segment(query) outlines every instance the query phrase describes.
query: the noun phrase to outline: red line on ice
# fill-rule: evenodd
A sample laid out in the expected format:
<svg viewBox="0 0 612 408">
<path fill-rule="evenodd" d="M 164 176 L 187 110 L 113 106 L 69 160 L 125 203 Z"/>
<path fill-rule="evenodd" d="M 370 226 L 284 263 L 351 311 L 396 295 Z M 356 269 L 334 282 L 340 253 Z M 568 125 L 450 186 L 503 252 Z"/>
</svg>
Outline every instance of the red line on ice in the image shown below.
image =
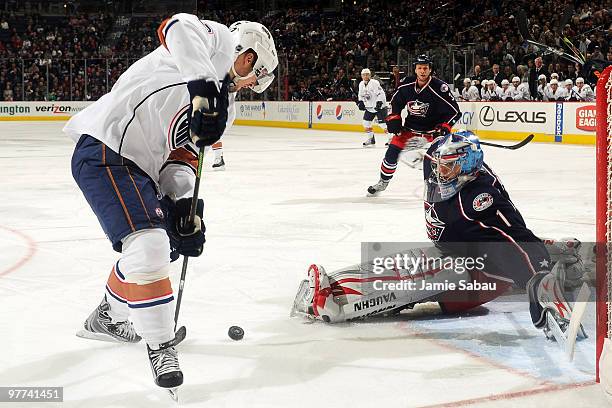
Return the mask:
<svg viewBox="0 0 612 408">
<path fill-rule="evenodd" d="M 16 230 L 0 225 L 0 229 L 3 229 L 17 235 L 24 240 L 27 244 L 27 253 L 20 259 L 16 263 L 9 267 L 0 271 L 0 276 L 3 276 L 13 272 L 21 267 L 31 259 L 35 253 L 37 248 L 36 243 L 27 235 L 20 231 Z"/>
</svg>

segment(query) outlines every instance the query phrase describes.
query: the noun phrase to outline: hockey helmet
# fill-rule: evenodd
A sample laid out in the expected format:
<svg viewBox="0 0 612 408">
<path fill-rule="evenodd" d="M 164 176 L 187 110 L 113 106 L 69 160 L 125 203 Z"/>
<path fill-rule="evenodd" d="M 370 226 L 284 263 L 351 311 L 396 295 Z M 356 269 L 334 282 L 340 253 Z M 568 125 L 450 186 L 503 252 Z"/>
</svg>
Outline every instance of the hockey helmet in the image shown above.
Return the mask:
<svg viewBox="0 0 612 408">
<path fill-rule="evenodd" d="M 366 75 L 371 75 L 371 73 L 370 69 L 366 68 L 365 68 L 361 70 L 361 75 L 368 74 Z"/>
<path fill-rule="evenodd" d="M 419 54 L 415 59 L 412 65 L 416 68 L 417 65 L 429 65 L 430 68 L 433 68 L 433 64 L 431 58 L 428 56 L 424 54 Z"/>
<path fill-rule="evenodd" d="M 254 51 L 258 56 L 253 68 L 253 72 L 257 78 L 257 82 L 251 87 L 255 92 L 260 93 L 264 91 L 272 82 L 275 77 L 273 73 L 279 63 L 274 41 L 270 32 L 265 26 L 257 22 L 243 21 L 239 21 L 232 24 L 229 28 L 234 37 L 235 43 L 235 52 L 234 59 L 250 49 Z"/>
<path fill-rule="evenodd" d="M 430 158 L 432 171 L 429 179 L 426 183 L 426 201 L 435 202 L 444 201 L 454 196 L 470 181 L 476 178 L 483 165 L 483 154 L 478 137 L 472 132 L 465 130 L 460 130 L 446 136 L 431 154 Z"/>
</svg>

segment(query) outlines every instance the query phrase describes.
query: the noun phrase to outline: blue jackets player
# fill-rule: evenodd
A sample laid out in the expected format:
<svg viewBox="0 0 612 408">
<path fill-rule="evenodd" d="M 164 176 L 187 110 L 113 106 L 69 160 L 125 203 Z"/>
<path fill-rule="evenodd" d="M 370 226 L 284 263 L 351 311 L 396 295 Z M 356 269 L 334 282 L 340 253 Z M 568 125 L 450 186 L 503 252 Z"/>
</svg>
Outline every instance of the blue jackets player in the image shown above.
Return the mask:
<svg viewBox="0 0 612 408">
<path fill-rule="evenodd" d="M 569 239 L 564 242 L 540 239 L 528 229 L 523 218 L 510 199 L 509 195 L 494 172 L 483 161 L 483 155 L 478 138 L 470 132 L 458 132 L 435 138 L 424 157 L 425 198 L 424 202 L 426 230 L 435 247 L 407 248 L 400 252 L 412 260 L 427 259 L 427 263 L 406 265 L 395 259 L 392 269 L 386 266 L 381 270 L 376 258 L 328 274 L 321 265 L 310 265 L 307 280 L 303 281 L 297 294 L 292 312 L 332 323 L 397 312 L 418 303 L 437 301 L 444 312 L 451 313 L 462 311 L 490 301 L 506 291 L 511 283 L 528 290 L 532 320 L 535 326 L 548 332 L 548 311 L 563 327 L 570 319 L 572 310 L 563 297 L 562 283 L 557 274 L 550 272 L 554 261 L 556 273 L 561 267 L 575 275 L 584 271 L 577 251 L 580 244 L 576 239 Z M 430 263 L 431 259 L 454 259 L 451 265 Z M 471 282 L 472 288 L 462 288 L 462 283 Z M 473 260 L 472 266 L 460 260 Z M 406 286 L 406 282 L 412 282 L 415 286 Z M 486 285 L 485 289 L 478 289 L 479 285 Z M 382 252 L 375 256 L 388 255 Z M 449 282 L 457 285 L 450 287 Z"/>
<path fill-rule="evenodd" d="M 429 57 L 425 55 L 419 55 L 415 61 L 415 76 L 404 78 L 394 94 L 390 103 L 392 112 L 386 118 L 388 132 L 396 135 L 391 139 L 380 169 L 380 179 L 378 183 L 368 188 L 368 195 L 375 195 L 386 189 L 396 170 L 399 156 L 403 149 L 413 150 L 420 148 L 427 144 L 437 135 L 442 135 L 450 133 L 451 127 L 460 117 L 460 108 L 451 93 L 448 85 L 443 81 L 432 76 L 432 63 Z M 401 112 L 405 107 L 407 115 L 402 124 Z"/>
</svg>

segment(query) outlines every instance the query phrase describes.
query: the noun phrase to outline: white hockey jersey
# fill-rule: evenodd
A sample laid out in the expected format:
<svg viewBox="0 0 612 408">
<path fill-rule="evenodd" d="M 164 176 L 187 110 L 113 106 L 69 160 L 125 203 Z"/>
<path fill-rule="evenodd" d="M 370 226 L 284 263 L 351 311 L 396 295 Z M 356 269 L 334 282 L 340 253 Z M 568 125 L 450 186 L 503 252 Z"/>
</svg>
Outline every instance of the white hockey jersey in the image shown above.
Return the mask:
<svg viewBox="0 0 612 408">
<path fill-rule="evenodd" d="M 516 101 L 527 101 L 531 99 L 530 94 L 529 87 L 528 83 L 522 82 L 516 87 L 513 86 L 515 85 L 510 85 L 511 92 L 512 96 L 512 99 Z"/>
<path fill-rule="evenodd" d="M 367 111 L 375 113 L 376 111 L 376 105 L 378 101 L 382 101 L 382 106 L 383 108 L 387 106 L 386 95 L 379 81 L 375 79 L 371 79 L 366 83 L 365 81 L 361 81 L 359 85 L 358 98 L 359 101 L 363 101 Z"/>
<path fill-rule="evenodd" d="M 461 96 L 464 101 L 479 101 L 480 99 L 480 94 L 477 87 L 473 85 L 470 85 L 469 88 L 463 88 Z"/>
<path fill-rule="evenodd" d="M 191 142 L 189 134 L 188 119 L 190 99 L 186 84 L 190 79 L 209 78 L 220 82 L 229 71 L 234 61 L 234 39 L 226 26 L 212 21 L 200 20 L 194 15 L 180 13 L 164 21 L 158 31 L 162 45 L 130 66 L 119 78 L 110 92 L 71 118 L 62 130 L 77 142 L 82 134 L 87 134 L 101 141 L 118 154 L 134 162 L 156 182 L 160 183 L 160 172 L 171 152 Z M 234 94 L 230 94 L 230 101 L 228 113 L 228 129 L 235 117 Z"/>
<path fill-rule="evenodd" d="M 595 96 L 593 91 L 591 87 L 587 84 L 584 84 L 580 89 L 576 86 L 574 86 L 573 90 L 580 96 L 580 100 L 582 101 L 591 102 L 595 100 Z"/>
<path fill-rule="evenodd" d="M 554 90 L 549 86 L 544 89 L 544 101 L 559 101 L 564 100 L 567 96 L 567 92 L 565 88 L 559 87 L 558 87 L 556 91 L 552 91 Z"/>
</svg>

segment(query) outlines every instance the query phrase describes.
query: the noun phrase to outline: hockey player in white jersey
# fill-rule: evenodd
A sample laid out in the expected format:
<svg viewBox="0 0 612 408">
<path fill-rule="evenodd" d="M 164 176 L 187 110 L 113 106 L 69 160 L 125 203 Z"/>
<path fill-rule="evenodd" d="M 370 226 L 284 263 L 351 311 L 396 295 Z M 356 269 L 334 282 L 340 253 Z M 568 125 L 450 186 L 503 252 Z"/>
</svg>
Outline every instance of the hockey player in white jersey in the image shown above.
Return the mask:
<svg viewBox="0 0 612 408">
<path fill-rule="evenodd" d="M 567 93 L 565 88 L 559 86 L 559 83 L 557 79 L 551 79 L 548 87 L 544 91 L 544 101 L 563 101 L 567 97 Z"/>
<path fill-rule="evenodd" d="M 576 84 L 574 88 L 575 92 L 580 96 L 580 100 L 587 102 L 592 102 L 596 99 L 593 91 L 589 84 L 585 84 L 584 78 L 578 77 L 576 80 Z"/>
<path fill-rule="evenodd" d="M 213 21 L 199 20 L 197 16 L 182 13 L 165 20 L 157 30 L 161 46 L 136 62 L 120 77 L 110 92 L 70 119 L 63 130 L 77 143 L 72 159 L 73 176 L 116 251 L 121 253 L 109 276 L 102 301 L 85 322 L 81 337 L 133 342 L 145 340 L 155 384 L 171 390 L 182 384 L 183 376 L 175 347 L 174 297 L 169 277 L 170 262 L 180 254 L 199 257 L 204 245 L 203 200 L 198 200 L 197 215 L 192 226 L 188 222 L 198 161 L 196 149 L 212 145 L 219 140 L 234 118 L 234 94 L 243 85 L 261 93 L 272 81 L 278 61 L 274 41 L 269 31 L 259 23 L 240 21 L 229 27 Z"/>
<path fill-rule="evenodd" d="M 516 101 L 527 101 L 531 99 L 530 96 L 528 83 L 522 82 L 518 76 L 512 77 L 512 82 L 511 89 L 512 99 Z"/>
<path fill-rule="evenodd" d="M 482 99 L 484 101 L 501 101 L 502 93 L 501 89 L 494 80 L 486 80 L 486 86 L 483 86 Z"/>
<path fill-rule="evenodd" d="M 572 80 L 568 78 L 564 82 L 564 86 L 566 94 L 565 98 L 563 99 L 566 101 L 580 101 L 581 99 L 579 94 L 574 90 L 574 86 Z"/>
<path fill-rule="evenodd" d="M 537 94 L 536 100 L 540 101 L 544 100 L 544 94 L 548 86 L 546 75 L 542 74 L 541 73 L 538 77 Z"/>
<path fill-rule="evenodd" d="M 385 92 L 378 80 L 371 78 L 371 72 L 368 68 L 364 68 L 361 72 L 362 80 L 359 85 L 358 98 L 357 104 L 359 109 L 364 111 L 363 120 L 363 125 L 366 135 L 366 139 L 362 146 L 366 147 L 375 146 L 375 139 L 372 122 L 376 118 L 379 127 L 387 134 L 387 127 L 385 120 L 387 113 L 387 104 Z"/>
<path fill-rule="evenodd" d="M 501 81 L 501 88 L 498 92 L 502 101 L 509 101 L 513 100 L 513 94 L 512 89 L 510 86 L 510 82 L 506 79 L 505 79 Z"/>
<path fill-rule="evenodd" d="M 464 81 L 464 87 L 462 90 L 462 94 L 461 94 L 463 102 L 464 101 L 479 101 L 480 99 L 480 94 L 477 87 L 473 85 L 471 79 L 469 78 L 465 78 Z"/>
</svg>

